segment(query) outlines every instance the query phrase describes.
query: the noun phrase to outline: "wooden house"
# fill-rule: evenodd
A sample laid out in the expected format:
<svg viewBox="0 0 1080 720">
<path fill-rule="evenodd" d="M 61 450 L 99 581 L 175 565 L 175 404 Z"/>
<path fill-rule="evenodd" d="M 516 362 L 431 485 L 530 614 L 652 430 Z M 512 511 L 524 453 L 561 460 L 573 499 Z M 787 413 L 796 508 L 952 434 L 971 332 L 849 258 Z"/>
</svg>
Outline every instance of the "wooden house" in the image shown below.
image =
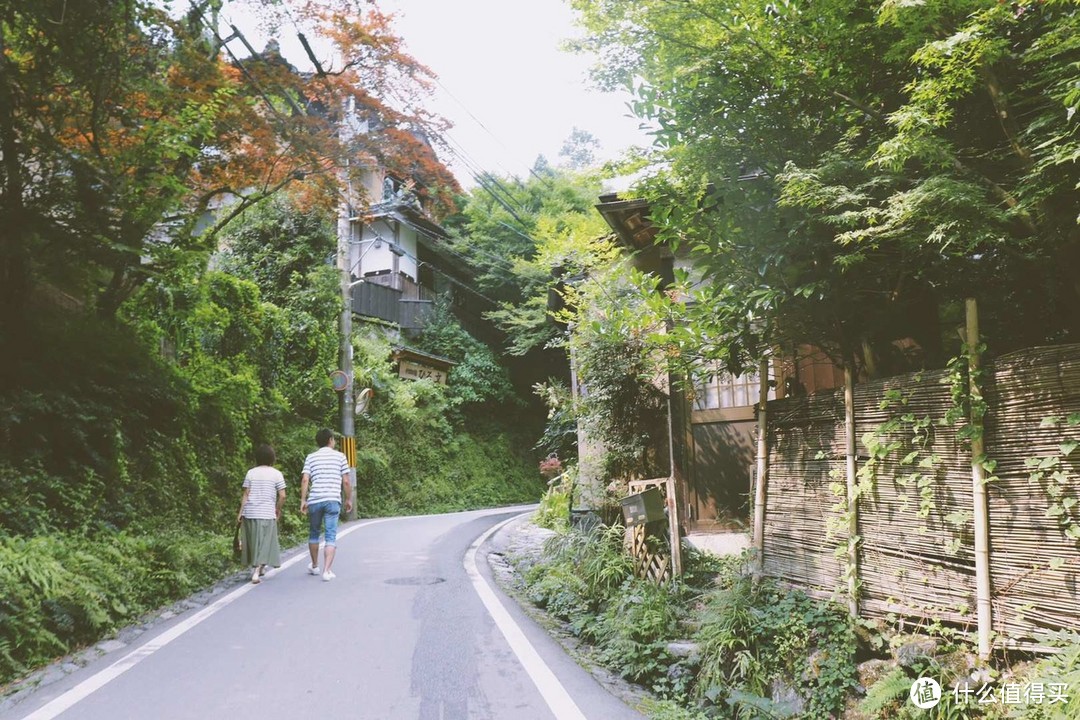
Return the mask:
<svg viewBox="0 0 1080 720">
<path fill-rule="evenodd" d="M 742 533 L 747 530 L 751 513 L 750 500 L 755 469 L 757 424 L 754 405 L 758 402 L 759 376 L 755 371 L 735 377 L 717 368 L 703 367 L 695 379 L 693 396 L 672 392 L 669 425 L 672 429 L 672 475 L 676 481 L 680 524 L 690 535 Z M 615 193 L 600 196 L 597 209 L 619 239 L 636 268 L 671 282 L 676 267 L 694 272 L 690 255 L 655 243 L 656 229 L 650 221 L 648 200 L 622 199 Z M 822 354 L 806 346 L 786 355 L 777 354 L 771 363 L 769 399 L 778 399 L 793 392 L 808 393 L 842 386 L 842 371 Z M 734 538 L 734 546 L 743 545 L 742 539 Z"/>
<path fill-rule="evenodd" d="M 421 202 L 413 184 L 380 170 L 373 169 L 365 173 L 362 197 L 373 199 L 365 213 L 359 213 L 350 207 L 340 232 L 346 238 L 345 249 L 353 314 L 360 320 L 387 324 L 398 329 L 406 338 L 420 331 L 433 310 L 436 298 L 442 296 L 450 303 L 455 315 L 470 332 L 482 334 L 486 329 L 480 314 L 489 308 L 473 289 L 473 271 L 447 246 L 448 234 L 431 216 Z"/>
</svg>

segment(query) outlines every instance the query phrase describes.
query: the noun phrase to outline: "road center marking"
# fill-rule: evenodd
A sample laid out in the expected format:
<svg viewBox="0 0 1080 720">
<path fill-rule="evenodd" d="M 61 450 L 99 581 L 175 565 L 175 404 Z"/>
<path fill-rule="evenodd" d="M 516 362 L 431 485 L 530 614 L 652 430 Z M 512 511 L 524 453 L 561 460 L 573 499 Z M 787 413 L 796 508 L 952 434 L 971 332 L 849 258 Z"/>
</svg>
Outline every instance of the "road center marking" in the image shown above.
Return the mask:
<svg viewBox="0 0 1080 720">
<path fill-rule="evenodd" d="M 475 589 L 494 621 L 556 718 L 560 720 L 588 720 L 547 664 L 541 658 L 520 627 L 509 614 L 489 584 L 478 571 L 476 557 L 480 546 L 493 534 L 508 523 L 521 516 L 516 516 L 495 525 L 478 538 L 469 548 L 464 558 L 464 567 Z"/>
</svg>

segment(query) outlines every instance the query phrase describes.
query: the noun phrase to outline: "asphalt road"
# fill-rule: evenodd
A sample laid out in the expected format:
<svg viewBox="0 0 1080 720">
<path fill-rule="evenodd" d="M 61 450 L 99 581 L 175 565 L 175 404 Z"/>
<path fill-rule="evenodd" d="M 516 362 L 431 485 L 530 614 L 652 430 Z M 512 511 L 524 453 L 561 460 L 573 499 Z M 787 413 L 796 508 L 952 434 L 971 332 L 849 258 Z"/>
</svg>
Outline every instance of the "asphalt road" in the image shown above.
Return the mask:
<svg viewBox="0 0 1080 720">
<path fill-rule="evenodd" d="M 306 552 L 291 555 L 258 586 L 242 585 L 204 608 L 191 610 L 142 635 L 138 641 L 34 692 L 3 714 L 3 718 L 48 719 L 263 720 L 315 718 L 462 720 L 467 718 L 521 720 L 595 718 L 603 720 L 641 717 L 582 670 L 494 584 L 487 561 L 490 529 L 522 513 L 520 509 L 360 521 L 342 527 L 334 569 L 338 577 L 329 583 L 306 573 Z"/>
</svg>

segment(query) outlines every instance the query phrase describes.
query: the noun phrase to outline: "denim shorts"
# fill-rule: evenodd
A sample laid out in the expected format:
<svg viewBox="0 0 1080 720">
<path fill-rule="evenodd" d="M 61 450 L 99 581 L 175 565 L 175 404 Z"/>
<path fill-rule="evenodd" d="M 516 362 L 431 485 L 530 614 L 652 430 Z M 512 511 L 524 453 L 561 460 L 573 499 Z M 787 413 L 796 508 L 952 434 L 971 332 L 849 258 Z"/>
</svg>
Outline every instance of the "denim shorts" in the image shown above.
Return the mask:
<svg viewBox="0 0 1080 720">
<path fill-rule="evenodd" d="M 341 503 L 337 501 L 321 501 L 308 505 L 309 533 L 309 544 L 318 544 L 321 527 L 325 520 L 325 544 L 332 547 L 336 547 L 336 539 Z"/>
</svg>

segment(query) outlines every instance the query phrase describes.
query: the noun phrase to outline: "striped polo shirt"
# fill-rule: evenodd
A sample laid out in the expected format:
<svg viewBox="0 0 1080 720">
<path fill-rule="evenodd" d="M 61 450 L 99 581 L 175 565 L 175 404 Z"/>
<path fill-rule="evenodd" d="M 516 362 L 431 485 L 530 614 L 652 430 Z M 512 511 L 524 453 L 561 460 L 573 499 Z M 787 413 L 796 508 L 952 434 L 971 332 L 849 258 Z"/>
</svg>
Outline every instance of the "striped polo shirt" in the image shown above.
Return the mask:
<svg viewBox="0 0 1080 720">
<path fill-rule="evenodd" d="M 278 490 L 285 490 L 285 481 L 281 472 L 275 468 L 268 466 L 258 466 L 250 469 L 247 473 L 242 487 L 249 489 L 248 498 L 241 511 L 242 516 L 249 519 L 276 519 L 276 501 Z"/>
<path fill-rule="evenodd" d="M 308 504 L 326 501 L 341 502 L 342 479 L 349 471 L 348 462 L 345 455 L 327 446 L 317 450 L 306 457 L 302 472 L 310 478 L 309 491 L 307 499 Z"/>
</svg>

